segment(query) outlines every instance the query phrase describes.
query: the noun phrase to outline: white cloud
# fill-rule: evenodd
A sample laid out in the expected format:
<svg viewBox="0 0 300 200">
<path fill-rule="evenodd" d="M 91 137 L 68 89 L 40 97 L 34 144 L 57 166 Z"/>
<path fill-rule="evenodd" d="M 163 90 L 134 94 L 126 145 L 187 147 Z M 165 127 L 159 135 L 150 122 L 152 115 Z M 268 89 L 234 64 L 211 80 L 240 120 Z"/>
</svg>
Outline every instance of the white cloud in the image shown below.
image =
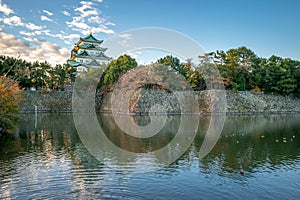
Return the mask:
<svg viewBox="0 0 300 200">
<path fill-rule="evenodd" d="M 13 47 L 21 46 L 22 45 L 24 47 L 28 47 L 21 41 L 16 39 L 13 35 L 9 34 L 6 33 L 1 30 L 0 33 L 0 46 L 1 50 L 6 50 L 6 48 Z"/>
<path fill-rule="evenodd" d="M 35 31 L 33 32 L 37 35 L 41 35 L 43 33 L 40 31 Z"/>
<path fill-rule="evenodd" d="M 84 11 L 81 16 L 81 17 L 85 18 L 86 17 L 95 15 L 99 15 L 98 11 L 96 10 L 86 10 L 88 11 Z"/>
<path fill-rule="evenodd" d="M 28 37 L 23 37 L 23 39 L 29 42 L 36 43 L 38 44 L 39 42 L 40 41 L 36 38 Z"/>
<path fill-rule="evenodd" d="M 127 52 L 127 54 L 133 58 L 137 59 L 138 58 L 143 54 L 141 51 L 137 50 L 135 51 Z"/>
<path fill-rule="evenodd" d="M 12 26 L 17 26 L 24 27 L 30 30 L 41 30 L 45 28 L 45 26 L 39 26 L 32 23 L 24 23 L 20 17 L 14 15 L 14 16 L 2 18 L 0 18 L 0 22 L 2 22 L 7 25 Z"/>
<path fill-rule="evenodd" d="M 72 43 L 72 42 L 65 40 L 64 39 L 64 43 L 68 45 L 71 45 Z"/>
<path fill-rule="evenodd" d="M 22 32 L 19 33 L 26 36 L 34 36 L 44 34 L 47 36 L 54 38 L 57 38 L 63 41 L 64 43 L 69 45 L 73 43 L 74 41 L 72 40 L 80 38 L 80 35 L 78 34 L 68 34 L 63 31 L 59 31 L 62 33 L 56 34 L 50 32 L 52 31 L 45 29 L 45 30 L 41 30 L 35 31 L 31 34 L 31 33 L 24 32 L 20 33 Z M 30 40 L 23 38 L 28 41 Z"/>
<path fill-rule="evenodd" d="M 42 21 L 54 21 L 46 16 L 42 15 L 41 18 Z"/>
<path fill-rule="evenodd" d="M 84 6 L 89 6 L 89 7 L 93 5 L 93 3 L 88 1 L 81 1 L 80 4 L 82 4 Z"/>
<path fill-rule="evenodd" d="M 30 22 L 29 23 L 25 23 L 19 16 L 15 15 L 11 16 L 7 16 L 15 12 L 6 5 L 7 4 L 2 4 L 2 0 L 0 0 L 0 12 L 3 12 L 6 16 L 0 17 L 0 22 L 1 22 L 5 25 L 13 26 L 18 27 L 24 27 L 30 31 L 39 31 L 44 29 L 46 27 L 44 26 L 40 26 Z M 32 32 L 27 32 L 22 30 L 22 31 L 19 33 L 28 37 L 30 36 L 39 35 Z M 42 16 L 41 19 L 49 21 L 50 19 L 45 16 Z M 48 14 L 49 15 L 51 15 L 54 14 L 46 10 L 44 10 L 42 11 Z"/>
<path fill-rule="evenodd" d="M 42 26 L 39 26 L 32 23 L 29 23 L 25 24 L 25 27 L 30 30 L 41 30 L 46 27 Z"/>
<path fill-rule="evenodd" d="M 20 31 L 20 34 L 23 35 L 27 36 L 28 37 L 32 37 L 38 35 L 33 32 Z"/>
<path fill-rule="evenodd" d="M 82 6 L 75 8 L 75 11 L 77 11 L 83 14 L 87 9 L 92 9 L 92 4 L 94 3 L 90 2 L 82 1 L 80 3 Z"/>
<path fill-rule="evenodd" d="M 47 15 L 52 16 L 54 14 L 51 12 L 46 10 L 42 10 L 42 12 L 46 13 Z"/>
<path fill-rule="evenodd" d="M 93 16 L 89 18 L 88 17 L 88 22 L 92 23 L 96 23 L 100 24 L 104 22 L 105 21 L 98 16 Z"/>
<path fill-rule="evenodd" d="M 105 25 L 108 26 L 115 26 L 115 23 L 110 22 L 106 22 Z"/>
<path fill-rule="evenodd" d="M 58 49 L 58 50 L 61 56 L 62 55 L 66 55 L 67 57 L 68 58 L 70 54 L 70 50 L 67 48 L 62 48 Z"/>
<path fill-rule="evenodd" d="M 61 12 L 66 16 L 71 16 L 71 14 L 69 12 L 65 11 Z"/>
<path fill-rule="evenodd" d="M 83 18 L 94 15 L 99 15 L 99 11 L 94 7 L 92 7 L 93 3 L 91 2 L 81 1 L 80 3 L 82 6 L 75 9 L 74 11 L 76 12 L 76 11 L 80 13 L 82 15 L 79 15 Z"/>
<path fill-rule="evenodd" d="M 102 0 L 95 0 L 96 2 L 101 3 L 104 1 Z"/>
<path fill-rule="evenodd" d="M 81 38 L 80 37 L 80 35 L 78 34 L 68 34 L 68 35 L 64 33 L 62 34 L 58 34 L 52 35 L 52 37 L 57 38 L 58 38 L 64 41 L 65 44 L 71 44 L 71 42 L 75 39 Z"/>
<path fill-rule="evenodd" d="M 78 34 L 71 34 L 67 35 L 64 35 L 63 38 L 66 39 L 76 39 L 80 38 L 80 35 Z"/>
<path fill-rule="evenodd" d="M 133 37 L 132 34 L 127 33 L 123 33 L 123 34 L 118 35 L 116 39 L 116 44 L 117 42 L 120 46 L 129 47 L 128 45 L 128 41 L 131 40 L 132 40 Z"/>
<path fill-rule="evenodd" d="M 93 6 L 93 2 L 89 1 L 80 1 L 80 6 L 74 9 L 75 15 L 72 19 L 72 21 L 67 21 L 66 23 L 73 31 L 77 31 L 83 34 L 87 34 L 91 31 L 94 33 L 100 33 L 113 34 L 114 30 L 109 27 L 116 25 L 114 23 L 110 22 L 108 22 L 106 18 L 101 16 L 101 11 L 95 6 Z"/>
<path fill-rule="evenodd" d="M 73 20 L 70 22 L 66 22 L 68 26 L 74 28 L 72 29 L 80 32 L 82 31 L 80 30 L 86 30 L 90 29 L 90 26 L 85 23 L 81 21 L 76 20 L 76 17 L 73 17 Z"/>
<path fill-rule="evenodd" d="M 118 44 L 125 47 L 128 47 L 127 40 L 120 40 L 122 41 L 118 41 Z"/>
<path fill-rule="evenodd" d="M 27 43 L 18 39 L 14 36 L 10 34 L 0 31 L 0 43 L 1 55 L 12 56 L 20 55 L 20 58 L 32 62 L 37 61 L 43 61 L 47 60 L 52 65 L 58 64 L 62 64 L 66 62 L 70 55 L 70 50 L 66 48 L 62 48 L 56 45 L 49 42 L 43 41 L 36 38 L 26 38 L 27 41 L 35 44 L 34 46 Z"/>
<path fill-rule="evenodd" d="M 31 21 L 27 21 L 23 18 L 15 14 L 11 14 L 15 12 L 0 0 L 0 30 L 1 31 L 1 27 L 9 26 L 22 28 L 18 33 L 24 37 L 17 41 L 24 42 L 23 46 L 26 44 L 30 44 L 34 46 L 46 47 L 45 41 L 41 41 L 40 38 L 42 36 L 49 37 L 61 40 L 64 44 L 70 45 L 74 43 L 81 35 L 85 34 L 89 34 L 91 30 L 95 34 L 99 33 L 112 34 L 115 32 L 112 28 L 115 24 L 108 21 L 107 18 L 102 15 L 97 2 L 101 4 L 102 0 L 83 0 L 75 7 L 73 11 L 68 12 L 67 10 L 61 11 L 65 16 L 70 17 L 70 20 L 65 22 L 68 27 L 72 30 L 73 34 L 71 34 L 59 31 L 58 32 L 54 32 L 47 30 L 47 26 L 40 24 L 36 24 Z M 40 20 L 43 21 L 56 22 L 50 17 L 56 14 L 46 9 L 41 10 Z M 25 50 L 21 48 L 19 49 L 25 52 L 24 55 L 30 58 L 34 58 L 26 54 L 32 46 L 30 48 Z M 42 53 L 41 49 L 35 49 L 36 55 L 41 55 Z M 16 47 L 11 47 L 8 51 L 12 51 Z M 41 46 L 42 43 L 45 46 Z"/>
<path fill-rule="evenodd" d="M 23 23 L 21 18 L 17 16 L 10 16 L 12 17 L 0 18 L 0 22 L 1 20 L 4 24 L 12 26 L 24 26 L 24 23 Z"/>
<path fill-rule="evenodd" d="M 123 33 L 125 34 L 120 34 L 118 37 L 128 40 L 132 39 L 132 35 L 128 33 Z"/>
<path fill-rule="evenodd" d="M 95 28 L 97 27 L 92 27 L 90 30 L 94 33 L 100 33 L 100 32 L 108 34 L 112 34 L 116 33 L 111 29 L 110 30 L 107 26 L 100 24 L 99 27 Z"/>
<path fill-rule="evenodd" d="M 7 5 L 2 3 L 2 0 L 0 0 L 0 12 L 4 13 L 5 15 L 9 15 L 13 13 L 15 12 L 7 6 Z"/>
<path fill-rule="evenodd" d="M 9 56 L 14 56 L 18 53 L 21 57 L 23 59 L 30 61 L 35 61 L 37 60 L 42 61 L 46 60 L 52 64 L 56 64 L 65 63 L 70 55 L 70 49 L 60 47 L 55 44 L 40 39 L 40 37 L 44 35 L 50 37 L 60 39 L 66 44 L 70 45 L 74 43 L 73 39 L 77 39 L 81 36 L 78 34 L 69 34 L 65 33 L 59 34 L 53 33 L 49 30 L 46 29 L 47 27 L 43 25 L 36 24 L 29 21 L 26 21 L 22 18 L 16 15 L 10 15 L 15 12 L 0 0 L 0 44 L 1 54 Z M 13 35 L 3 32 L 3 28 L 6 26 L 20 27 L 22 28 L 19 32 L 20 35 L 23 35 L 23 38 L 18 39 Z M 87 24 L 85 24 L 82 17 L 79 14 L 74 20 L 73 24 L 76 29 L 82 30 L 82 28 L 89 28 Z M 39 17 L 43 21 L 55 21 L 49 17 L 54 15 L 53 13 L 47 10 L 41 10 L 42 15 Z M 90 9 L 86 9 L 87 13 L 83 16 L 93 16 L 97 13 L 96 10 Z M 63 14 L 67 16 L 72 16 L 69 12 L 63 10 Z M 85 5 L 87 6 L 90 4 L 82 2 L 81 6 Z"/>
<path fill-rule="evenodd" d="M 50 33 L 52 31 L 48 30 L 43 30 L 39 32 L 46 34 L 45 35 L 53 37 L 54 35 Z"/>
</svg>

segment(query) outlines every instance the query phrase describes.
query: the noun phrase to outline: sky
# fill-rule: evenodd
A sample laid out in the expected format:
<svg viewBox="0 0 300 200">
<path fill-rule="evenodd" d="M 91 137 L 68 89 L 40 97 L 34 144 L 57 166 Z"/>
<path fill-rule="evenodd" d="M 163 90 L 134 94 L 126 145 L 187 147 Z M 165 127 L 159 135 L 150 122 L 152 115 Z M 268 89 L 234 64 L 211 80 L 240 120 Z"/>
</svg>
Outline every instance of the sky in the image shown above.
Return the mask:
<svg viewBox="0 0 300 200">
<path fill-rule="evenodd" d="M 114 37 L 122 38 L 118 45 L 123 46 L 127 40 L 135 40 L 127 31 L 149 27 L 155 27 L 173 30 L 186 36 L 193 40 L 203 48 L 205 52 L 235 48 L 245 46 L 252 50 L 260 57 L 268 57 L 275 55 L 300 60 L 300 0 L 253 0 L 249 1 L 237 0 L 184 0 L 73 0 L 53 0 L 49 1 L 35 0 L 0 0 L 0 55 L 18 57 L 30 61 L 42 61 L 46 60 L 53 65 L 65 63 L 70 56 L 70 52 L 79 38 L 87 36 L 91 31 L 96 38 L 108 41 Z M 134 51 L 131 55 L 141 63 L 147 63 L 155 60 L 155 56 L 162 56 L 161 52 L 154 53 L 148 50 Z M 105 46 L 105 41 L 103 47 L 119 48 L 116 46 Z"/>
</svg>

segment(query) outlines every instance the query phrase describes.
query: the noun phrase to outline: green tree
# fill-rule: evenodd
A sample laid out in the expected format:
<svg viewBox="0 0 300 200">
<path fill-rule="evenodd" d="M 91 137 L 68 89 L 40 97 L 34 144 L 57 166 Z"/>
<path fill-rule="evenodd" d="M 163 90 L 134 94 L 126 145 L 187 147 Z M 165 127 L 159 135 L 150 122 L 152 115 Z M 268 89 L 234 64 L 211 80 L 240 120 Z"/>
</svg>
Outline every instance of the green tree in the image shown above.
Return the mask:
<svg viewBox="0 0 300 200">
<path fill-rule="evenodd" d="M 31 73 L 32 79 L 31 77 L 32 86 L 38 89 L 39 88 L 41 89 L 49 87 L 50 84 L 51 86 L 51 79 L 50 74 L 52 69 L 49 63 L 45 62 L 40 63 L 40 62 L 37 61 L 32 64 Z"/>
<path fill-rule="evenodd" d="M 171 56 L 173 55 L 168 55 L 164 57 L 159 59 L 158 59 L 156 63 L 158 64 L 162 64 L 166 66 L 168 66 L 175 70 L 185 78 L 189 83 L 191 87 L 195 90 L 202 90 L 206 88 L 205 82 L 202 76 L 202 74 L 200 70 L 198 69 L 194 69 L 194 66 L 193 68 L 190 58 L 189 60 L 188 58 L 186 63 L 181 63 L 179 59 L 179 58 Z"/>
<path fill-rule="evenodd" d="M 62 64 L 64 65 L 58 64 L 56 66 L 51 69 L 49 73 L 48 86 L 52 89 L 56 89 L 63 90 L 66 83 L 72 83 L 75 81 L 76 69 L 73 67 L 67 64 Z"/>
<path fill-rule="evenodd" d="M 118 80 L 120 76 L 127 72 L 127 71 L 136 67 L 137 67 L 137 63 L 135 59 L 130 57 L 130 56 L 125 54 L 119 57 L 115 60 L 108 64 L 107 68 L 104 73 L 103 76 L 102 81 L 101 81 L 104 85 L 108 85 L 113 84 Z"/>
<path fill-rule="evenodd" d="M 245 47 L 240 47 L 236 49 L 231 49 L 225 52 L 223 51 L 217 51 L 213 57 L 215 65 L 219 68 L 221 75 L 225 78 L 229 79 L 230 83 L 229 87 L 234 91 L 251 89 L 255 83 L 252 82 L 255 80 L 251 80 L 252 76 L 253 66 L 259 62 L 259 59 L 253 51 Z M 252 83 L 253 85 L 249 84 Z"/>
<path fill-rule="evenodd" d="M 49 63 L 45 62 L 39 62 L 37 61 L 33 63 L 23 60 L 16 58 L 8 57 L 4 56 L 0 56 L 0 75 L 8 77 L 15 81 L 19 83 L 19 87 L 24 88 L 29 88 L 33 87 L 38 88 L 43 88 L 60 89 L 64 88 L 64 84 L 68 83 L 72 84 L 75 80 L 76 76 L 76 69 L 70 65 L 66 64 L 61 65 L 59 64 L 54 67 L 52 67 Z"/>
<path fill-rule="evenodd" d="M 177 71 L 181 74 L 185 76 L 186 72 L 187 74 L 188 69 L 187 69 L 181 64 L 179 59 L 176 57 L 171 56 L 173 55 L 168 55 L 162 58 L 158 59 L 156 63 L 158 64 L 162 64 L 168 66 L 169 66 Z"/>
<path fill-rule="evenodd" d="M 298 85 L 297 80 L 299 80 L 297 77 L 297 73 L 299 66 L 299 62 L 287 58 L 285 59 L 282 58 L 277 56 L 271 56 L 267 61 L 264 66 L 265 70 L 264 75 L 265 75 L 263 80 L 264 88 L 267 92 L 274 92 L 282 94 L 289 94 L 293 92 L 297 92 Z"/>
<path fill-rule="evenodd" d="M 295 62 L 297 63 L 295 66 L 294 72 L 293 73 L 296 80 L 297 85 L 296 94 L 299 99 L 300 97 L 300 63 L 299 61 Z"/>
</svg>

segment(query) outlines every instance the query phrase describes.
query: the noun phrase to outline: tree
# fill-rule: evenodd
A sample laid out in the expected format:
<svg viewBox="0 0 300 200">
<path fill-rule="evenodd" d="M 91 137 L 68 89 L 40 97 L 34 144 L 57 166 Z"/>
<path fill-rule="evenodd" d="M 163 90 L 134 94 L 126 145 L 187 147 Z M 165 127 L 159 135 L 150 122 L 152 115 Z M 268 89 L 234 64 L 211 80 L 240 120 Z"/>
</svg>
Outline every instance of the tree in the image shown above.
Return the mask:
<svg viewBox="0 0 300 200">
<path fill-rule="evenodd" d="M 158 59 L 156 63 L 158 64 L 162 64 L 168 66 L 169 66 L 180 73 L 181 75 L 186 76 L 186 73 L 188 72 L 190 65 L 188 68 L 187 66 L 189 65 L 185 65 L 185 66 L 180 62 L 179 58 L 175 57 L 171 56 L 173 55 L 168 55 L 163 58 Z"/>
<path fill-rule="evenodd" d="M 296 80 L 297 85 L 296 94 L 299 99 L 300 97 L 300 63 L 299 61 L 295 62 L 297 63 L 295 66 L 294 72 L 293 73 Z"/>
<path fill-rule="evenodd" d="M 267 61 L 265 64 L 265 74 L 264 83 L 265 87 L 264 89 L 269 92 L 274 92 L 282 94 L 289 94 L 293 92 L 297 92 L 298 85 L 297 80 L 297 70 L 299 65 L 299 61 L 295 61 L 287 58 L 285 59 L 282 58 L 277 56 L 271 56 Z"/>
<path fill-rule="evenodd" d="M 18 83 L 9 78 L 4 76 L 0 76 L 0 115 L 5 114 L 14 114 L 18 112 L 18 105 L 19 103 L 22 99 L 21 93 L 22 91 L 19 87 Z"/>
<path fill-rule="evenodd" d="M 49 63 L 45 62 L 39 62 L 37 61 L 33 63 L 23 60 L 16 58 L 8 57 L 4 56 L 0 56 L 0 75 L 8 77 L 15 81 L 19 83 L 19 87 L 24 88 L 32 88 L 30 87 L 40 88 L 63 89 L 65 83 L 72 83 L 75 81 L 76 73 L 76 69 L 70 65 L 66 64 L 61 65 L 59 64 L 54 67 L 52 67 Z"/>
<path fill-rule="evenodd" d="M 49 70 L 47 77 L 47 87 L 53 89 L 60 90 L 64 90 L 65 86 L 67 83 L 71 84 L 75 82 L 76 74 L 76 68 L 73 67 L 68 64 L 62 64 L 64 65 L 58 64 L 57 65 Z"/>
<path fill-rule="evenodd" d="M 255 54 L 253 51 L 245 47 L 240 47 L 236 49 L 231 49 L 225 52 L 223 51 L 218 51 L 213 55 L 215 65 L 219 68 L 221 75 L 225 78 L 229 79 L 230 83 L 229 87 L 234 91 L 243 90 L 247 90 L 253 88 L 250 84 L 253 80 L 251 81 L 253 66 L 259 62 L 259 58 Z"/>
<path fill-rule="evenodd" d="M 11 115 L 18 112 L 19 108 L 18 104 L 22 99 L 21 93 L 22 91 L 19 87 L 15 73 L 19 73 L 19 66 L 21 66 L 16 64 L 21 60 L 18 60 L 11 58 L 6 59 L 6 57 L 2 56 L 0 58 L 0 135 L 1 137 L 3 133 L 7 133 L 7 130 L 12 128 L 16 120 L 15 116 Z M 15 80 L 9 77 L 10 76 L 15 77 Z"/>
<path fill-rule="evenodd" d="M 21 94 L 22 90 L 20 89 L 19 88 L 18 83 L 13 80 L 9 78 L 4 76 L 0 76 L 0 136 L 7 131 L 7 130 L 12 128 L 14 123 L 15 123 L 16 118 L 12 115 L 10 114 L 14 114 L 19 111 L 19 107 L 18 105 L 22 98 Z"/>
<path fill-rule="evenodd" d="M 50 74 L 51 69 L 52 69 L 49 63 L 45 62 L 40 63 L 40 62 L 37 61 L 33 63 L 32 68 L 32 80 L 31 78 L 32 83 L 35 88 L 41 88 L 41 89 L 49 87 L 49 83 L 51 86 L 51 77 L 49 76 Z"/>
<path fill-rule="evenodd" d="M 203 72 L 197 68 L 195 69 L 194 65 L 193 67 L 192 64 L 191 59 L 187 59 L 185 63 L 181 63 L 179 59 L 180 58 L 174 57 L 171 55 L 169 55 L 162 58 L 158 59 L 156 63 L 158 64 L 162 64 L 168 66 L 175 70 L 185 78 L 189 83 L 193 90 L 202 90 L 206 88 L 205 80 L 204 79 L 202 75 L 203 75 Z"/>
<path fill-rule="evenodd" d="M 136 67 L 137 67 L 137 63 L 135 59 L 130 57 L 130 56 L 125 54 L 119 57 L 115 60 L 108 64 L 108 66 L 103 75 L 102 81 L 101 82 L 105 85 L 113 84 L 118 80 L 120 76 L 127 72 L 127 71 Z"/>
</svg>

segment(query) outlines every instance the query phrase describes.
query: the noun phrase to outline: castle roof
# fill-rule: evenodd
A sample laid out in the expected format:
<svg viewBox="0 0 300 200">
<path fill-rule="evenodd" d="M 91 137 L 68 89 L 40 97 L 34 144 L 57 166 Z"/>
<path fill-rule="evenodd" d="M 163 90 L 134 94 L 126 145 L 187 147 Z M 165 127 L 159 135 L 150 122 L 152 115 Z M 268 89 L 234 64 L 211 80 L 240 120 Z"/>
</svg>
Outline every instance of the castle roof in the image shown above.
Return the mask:
<svg viewBox="0 0 300 200">
<path fill-rule="evenodd" d="M 94 59 L 92 60 L 88 63 L 83 63 L 77 62 L 73 60 L 69 59 L 68 62 L 68 64 L 74 67 L 82 66 L 87 67 L 99 66 L 100 68 L 101 64 L 99 62 Z"/>
<path fill-rule="evenodd" d="M 104 40 L 99 40 L 95 38 L 92 34 L 91 32 L 89 36 L 88 34 L 88 36 L 83 38 L 81 36 L 80 40 L 86 42 L 96 43 L 100 43 L 100 45 L 103 41 Z"/>
<path fill-rule="evenodd" d="M 107 49 L 108 48 L 103 48 L 98 46 L 97 48 L 94 44 L 79 44 L 81 45 L 77 45 L 76 47 L 82 49 L 92 49 L 102 51 L 106 51 Z"/>
<path fill-rule="evenodd" d="M 88 52 L 84 51 L 82 51 L 82 52 L 74 54 L 73 56 L 75 57 L 82 58 L 92 58 L 105 60 L 109 60 L 112 59 L 104 54 L 105 53 L 100 52 L 99 54 L 93 55 L 88 54 Z"/>
<path fill-rule="evenodd" d="M 77 67 L 81 65 L 81 63 L 79 63 L 73 60 L 70 59 L 66 62 L 73 67 Z"/>
<path fill-rule="evenodd" d="M 89 63 L 85 65 L 90 66 L 100 66 L 102 65 L 95 60 L 93 60 Z"/>
<path fill-rule="evenodd" d="M 79 53 L 75 53 L 74 56 L 79 57 L 79 56 L 83 57 L 90 56 L 85 50 Z"/>
</svg>

